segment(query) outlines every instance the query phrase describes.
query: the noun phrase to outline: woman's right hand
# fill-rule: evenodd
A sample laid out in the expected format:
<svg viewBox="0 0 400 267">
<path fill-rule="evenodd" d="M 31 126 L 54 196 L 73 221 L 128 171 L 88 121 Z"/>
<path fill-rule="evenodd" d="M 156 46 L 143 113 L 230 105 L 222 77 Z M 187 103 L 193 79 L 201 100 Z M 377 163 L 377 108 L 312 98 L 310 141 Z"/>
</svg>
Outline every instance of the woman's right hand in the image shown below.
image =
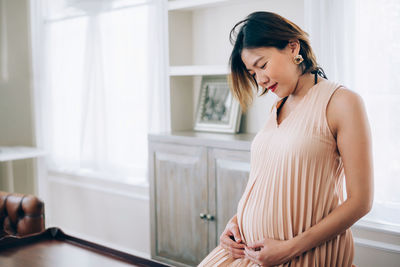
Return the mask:
<svg viewBox="0 0 400 267">
<path fill-rule="evenodd" d="M 237 258 L 244 258 L 245 256 L 244 250 L 245 246 L 246 245 L 242 242 L 238 227 L 236 215 L 228 222 L 228 223 L 225 229 L 221 235 L 220 238 L 220 246 L 229 252 L 230 256 L 236 259 Z"/>
</svg>

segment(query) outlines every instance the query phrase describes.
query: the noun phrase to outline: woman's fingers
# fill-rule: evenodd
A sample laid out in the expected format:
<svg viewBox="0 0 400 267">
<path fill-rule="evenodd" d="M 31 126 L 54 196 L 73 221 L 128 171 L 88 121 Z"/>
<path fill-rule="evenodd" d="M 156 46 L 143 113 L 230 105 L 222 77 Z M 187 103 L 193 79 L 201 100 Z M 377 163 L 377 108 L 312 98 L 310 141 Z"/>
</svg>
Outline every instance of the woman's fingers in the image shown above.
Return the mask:
<svg viewBox="0 0 400 267">
<path fill-rule="evenodd" d="M 228 230 L 221 235 L 220 242 L 221 247 L 225 249 L 233 258 L 244 258 L 245 256 L 244 251 L 245 245 L 243 244 L 239 244 L 235 242 L 231 239 L 230 233 Z"/>
<path fill-rule="evenodd" d="M 248 243 L 247 246 L 248 248 L 255 249 L 259 248 L 264 246 L 264 240 L 262 240 L 252 243 Z"/>
<path fill-rule="evenodd" d="M 259 260 L 259 256 L 260 252 L 258 250 L 257 252 L 253 250 L 245 248 L 245 251 L 244 251 L 246 258 L 250 259 L 250 260 L 259 265 L 262 265 L 261 261 Z"/>
<path fill-rule="evenodd" d="M 231 233 L 232 233 L 234 237 L 236 242 L 239 243 L 241 243 L 242 239 L 241 241 L 241 237 L 239 233 L 239 229 L 237 225 L 233 226 L 231 229 Z"/>
<path fill-rule="evenodd" d="M 232 257 L 237 258 L 244 258 L 245 256 L 244 249 L 242 248 L 237 248 L 229 246 L 228 247 L 225 243 L 221 243 L 221 247 L 225 249 Z"/>
<path fill-rule="evenodd" d="M 233 237 L 233 240 L 238 243 L 240 243 L 242 242 L 241 237 L 238 226 L 236 223 L 232 223 L 232 222 L 228 224 L 223 234 L 223 235 L 227 235 Z"/>
<path fill-rule="evenodd" d="M 238 243 L 232 240 L 229 235 L 223 235 L 220 241 L 221 241 L 221 243 L 229 247 L 232 247 L 238 249 L 243 249 L 245 248 L 245 244 L 241 243 Z"/>
<path fill-rule="evenodd" d="M 220 241 L 221 247 L 228 251 L 228 252 L 232 257 L 237 258 L 244 258 L 245 256 L 244 252 L 245 244 L 242 243 L 241 237 L 239 231 L 239 229 L 236 223 L 230 222 L 227 226 L 225 230 L 221 235 L 220 237 Z"/>
<path fill-rule="evenodd" d="M 242 243 L 237 243 L 230 238 L 230 237 L 226 235 L 226 236 L 223 237 L 221 241 L 222 242 L 228 246 L 235 248 L 244 249 L 245 245 Z"/>
</svg>

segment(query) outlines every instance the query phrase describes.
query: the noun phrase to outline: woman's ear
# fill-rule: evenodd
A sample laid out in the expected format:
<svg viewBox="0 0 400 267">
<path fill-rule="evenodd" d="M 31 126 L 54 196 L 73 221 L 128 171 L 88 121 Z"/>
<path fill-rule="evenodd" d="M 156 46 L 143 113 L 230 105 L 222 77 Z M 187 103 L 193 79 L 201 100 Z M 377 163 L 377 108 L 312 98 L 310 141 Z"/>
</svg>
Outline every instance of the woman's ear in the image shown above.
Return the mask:
<svg viewBox="0 0 400 267">
<path fill-rule="evenodd" d="M 300 49 L 300 45 L 299 40 L 295 39 L 291 40 L 289 40 L 288 46 L 290 50 L 291 53 L 295 55 L 297 55 L 298 54 Z"/>
</svg>

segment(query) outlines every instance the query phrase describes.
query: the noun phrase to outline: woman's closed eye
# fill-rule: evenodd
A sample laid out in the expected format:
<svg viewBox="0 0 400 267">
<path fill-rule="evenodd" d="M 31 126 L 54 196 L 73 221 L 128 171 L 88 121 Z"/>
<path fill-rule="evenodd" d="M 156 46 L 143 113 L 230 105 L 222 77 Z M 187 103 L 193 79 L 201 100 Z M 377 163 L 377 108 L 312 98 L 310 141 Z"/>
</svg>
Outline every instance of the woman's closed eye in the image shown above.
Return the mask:
<svg viewBox="0 0 400 267">
<path fill-rule="evenodd" d="M 265 63 L 260 67 L 258 68 L 265 69 L 268 63 L 268 61 Z M 250 73 L 251 77 L 255 79 L 256 77 L 256 73 Z"/>
<path fill-rule="evenodd" d="M 259 68 L 264 69 L 265 69 L 267 65 L 268 62 L 267 62 Z"/>
</svg>

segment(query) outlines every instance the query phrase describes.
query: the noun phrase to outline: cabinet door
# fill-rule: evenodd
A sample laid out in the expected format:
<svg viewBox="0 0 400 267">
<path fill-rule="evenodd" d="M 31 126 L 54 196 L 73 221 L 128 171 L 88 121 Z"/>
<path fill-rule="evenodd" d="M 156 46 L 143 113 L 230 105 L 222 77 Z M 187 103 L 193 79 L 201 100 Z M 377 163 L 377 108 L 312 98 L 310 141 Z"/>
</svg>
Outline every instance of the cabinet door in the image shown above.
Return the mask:
<svg viewBox="0 0 400 267">
<path fill-rule="evenodd" d="M 152 209 L 151 211 L 154 216 L 151 221 L 156 223 L 152 228 L 152 255 L 156 258 L 163 260 L 168 259 L 172 264 L 177 265 L 181 263 L 188 265 L 195 265 L 201 261 L 208 253 L 208 221 L 199 218 L 199 213 L 207 213 L 207 204 L 208 200 L 207 191 L 207 153 L 204 147 L 169 144 L 154 143 L 150 144 L 149 159 L 150 168 Z"/>
<path fill-rule="evenodd" d="M 246 187 L 250 171 L 250 152 L 246 151 L 219 149 L 209 149 L 209 166 L 209 211 L 215 215 L 215 220 L 210 222 L 209 241 L 209 248 L 212 250 L 215 246 L 219 244 L 219 238 L 225 228 L 228 221 L 236 214 L 238 203 Z"/>
</svg>

